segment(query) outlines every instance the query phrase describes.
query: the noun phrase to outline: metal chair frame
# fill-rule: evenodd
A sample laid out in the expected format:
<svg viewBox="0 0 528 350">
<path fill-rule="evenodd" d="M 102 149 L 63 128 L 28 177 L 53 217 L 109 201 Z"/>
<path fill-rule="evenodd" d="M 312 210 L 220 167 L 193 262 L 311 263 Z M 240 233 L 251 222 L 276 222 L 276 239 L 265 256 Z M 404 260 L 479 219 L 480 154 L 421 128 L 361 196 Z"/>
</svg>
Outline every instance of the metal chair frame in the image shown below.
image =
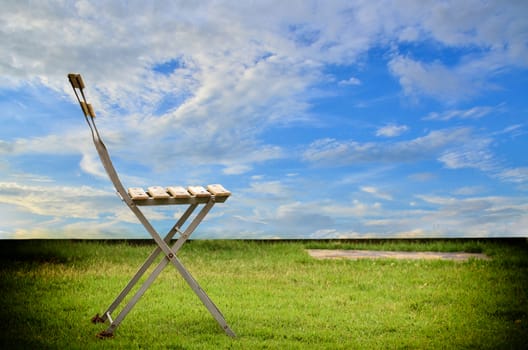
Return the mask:
<svg viewBox="0 0 528 350">
<path fill-rule="evenodd" d="M 119 196 L 131 210 L 153 239 L 157 246 L 120 293 L 101 316 L 97 313 L 92 319 L 92 323 L 104 323 L 109 320 L 109 327 L 96 335 L 100 338 L 106 338 L 113 337 L 116 329 L 167 265 L 172 264 L 201 301 L 226 334 L 232 337 L 236 336 L 227 323 L 221 312 L 177 257 L 177 253 L 216 203 L 225 202 L 230 195 L 229 191 L 217 184 L 208 186 L 206 191 L 202 186 L 190 186 L 185 194 L 179 186 L 177 192 L 171 191 L 171 187 L 167 188 L 164 194 L 159 187 L 150 189 L 145 193 L 141 188 L 138 195 L 137 188 L 126 190 L 119 177 L 95 123 L 95 113 L 91 105 L 87 102 L 84 92 L 85 84 L 80 74 L 69 74 L 68 77 L 90 130 L 95 147 L 105 169 Z M 156 206 L 158 205 L 187 205 L 187 208 L 168 233 L 162 238 L 140 209 L 139 206 Z M 113 319 L 112 314 L 123 302 L 160 254 L 165 256 L 158 264 L 128 302 Z M 182 227 L 198 206 L 203 206 L 183 232 Z M 180 235 L 172 247 L 168 246 L 170 242 L 177 233 Z"/>
</svg>

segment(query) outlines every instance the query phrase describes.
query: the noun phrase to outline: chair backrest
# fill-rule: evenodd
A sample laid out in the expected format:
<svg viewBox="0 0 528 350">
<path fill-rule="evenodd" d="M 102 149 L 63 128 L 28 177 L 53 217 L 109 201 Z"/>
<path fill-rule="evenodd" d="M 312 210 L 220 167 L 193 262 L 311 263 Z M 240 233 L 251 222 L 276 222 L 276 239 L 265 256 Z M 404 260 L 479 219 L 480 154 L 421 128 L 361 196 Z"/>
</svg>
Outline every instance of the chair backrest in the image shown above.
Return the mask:
<svg viewBox="0 0 528 350">
<path fill-rule="evenodd" d="M 127 202 L 131 201 L 131 200 L 117 173 L 114 167 L 107 149 L 103 142 L 99 132 L 95 123 L 95 113 L 91 105 L 87 101 L 84 92 L 85 84 L 80 74 L 70 73 L 68 77 L 85 118 L 86 121 L 90 128 L 94 144 L 101 161 L 106 172 L 121 198 Z"/>
</svg>

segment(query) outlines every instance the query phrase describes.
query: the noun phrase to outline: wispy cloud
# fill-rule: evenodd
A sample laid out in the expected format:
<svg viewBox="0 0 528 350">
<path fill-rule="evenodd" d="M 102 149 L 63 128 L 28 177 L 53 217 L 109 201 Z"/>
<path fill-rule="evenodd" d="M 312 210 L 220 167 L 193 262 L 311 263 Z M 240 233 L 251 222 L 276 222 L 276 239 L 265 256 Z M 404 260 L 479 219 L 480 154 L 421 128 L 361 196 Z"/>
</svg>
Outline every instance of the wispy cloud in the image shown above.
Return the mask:
<svg viewBox="0 0 528 350">
<path fill-rule="evenodd" d="M 490 149 L 491 139 L 485 138 L 481 138 L 477 139 L 473 139 L 469 142 L 463 142 L 456 148 L 451 148 L 445 151 L 438 159 L 449 169 L 474 168 L 484 171 L 494 171 L 497 167 L 497 162 L 493 154 Z"/>
<path fill-rule="evenodd" d="M 440 112 L 432 112 L 422 119 L 427 120 L 448 121 L 452 119 L 479 119 L 494 112 L 500 111 L 501 107 L 481 106 L 476 106 L 469 109 L 461 110 L 450 110 L 439 113 Z"/>
<path fill-rule="evenodd" d="M 472 131 L 468 128 L 458 128 L 433 131 L 424 136 L 405 141 L 393 142 L 370 142 L 364 143 L 348 140 L 342 141 L 334 139 L 324 139 L 318 140 L 310 145 L 303 155 L 304 159 L 311 162 L 328 165 L 344 165 L 348 164 L 370 162 L 374 163 L 383 162 L 396 163 L 414 161 L 418 161 L 426 159 L 434 159 L 447 150 L 463 145 L 466 143 L 472 144 Z"/>
<path fill-rule="evenodd" d="M 374 219 L 366 222 L 370 228 L 376 231 L 384 230 L 395 233 L 399 237 L 439 237 L 462 236 L 466 237 L 499 236 L 514 236 L 526 234 L 526 229 L 521 227 L 528 218 L 523 212 L 526 208 L 526 204 L 520 199 L 504 197 L 469 197 L 461 199 L 453 197 L 422 195 L 416 195 L 417 199 L 426 202 L 431 207 L 427 210 L 411 210 L 404 212 L 387 212 L 384 219 Z"/>
<path fill-rule="evenodd" d="M 502 170 L 498 173 L 498 177 L 506 181 L 520 184 L 523 183 L 528 183 L 528 167 L 519 167 L 515 168 L 507 168 Z"/>
<path fill-rule="evenodd" d="M 475 75 L 468 72 L 465 68 L 453 69 L 439 62 L 435 62 L 429 63 L 417 61 L 411 58 L 402 56 L 395 56 L 389 63 L 389 67 L 392 73 L 397 76 L 405 94 L 411 97 L 431 96 L 437 99 L 452 103 L 456 101 L 465 100 L 480 93 L 487 85 L 481 76 Z"/>
<path fill-rule="evenodd" d="M 357 78 L 355 77 L 351 77 L 348 79 L 339 81 L 339 85 L 361 85 L 361 81 Z"/>
<path fill-rule="evenodd" d="M 108 198 L 114 197 L 112 193 L 86 186 L 77 187 L 59 186 L 49 186 L 23 185 L 16 183 L 6 183 L 0 183 L 0 203 L 18 206 L 30 213 L 43 216 L 62 218 L 76 218 L 97 219 L 110 210 Z"/>
<path fill-rule="evenodd" d="M 361 191 L 368 193 L 374 196 L 375 197 L 380 198 L 386 200 L 393 200 L 393 197 L 389 193 L 381 191 L 378 188 L 370 186 L 362 186 L 361 189 Z"/>
<path fill-rule="evenodd" d="M 409 175 L 409 179 L 413 181 L 426 182 L 434 179 L 437 177 L 434 173 L 428 172 L 419 172 L 421 173 L 416 173 Z"/>
<path fill-rule="evenodd" d="M 404 133 L 409 130 L 408 126 L 404 125 L 399 125 L 391 124 L 378 128 L 376 132 L 376 136 L 391 137 L 395 137 L 400 135 Z"/>
<path fill-rule="evenodd" d="M 451 222 L 443 232 L 493 233 L 505 226 L 504 232 L 522 231 L 526 219 L 515 211 L 523 206 L 506 196 L 486 196 L 488 226 L 452 212 L 446 202 L 435 202 L 429 197 L 397 197 L 395 180 L 420 182 L 419 186 L 449 186 L 449 176 L 461 176 L 467 168 L 485 172 L 490 183 L 474 185 L 469 179 L 447 193 L 468 197 L 477 196 L 468 186 L 487 189 L 491 194 L 508 185 L 521 190 L 526 187 L 526 171 L 518 156 L 506 154 L 510 141 L 523 150 L 524 123 L 522 98 L 509 98 L 505 92 L 515 92 L 514 75 L 528 68 L 526 3 L 510 2 L 453 1 L 391 2 L 310 1 L 158 3 L 122 2 L 101 3 L 9 2 L 2 4 L 0 34 L 0 107 L 3 123 L 0 132 L 0 203 L 4 208 L 1 222 L 17 222 L 10 226 L 0 226 L 1 232 L 14 231 L 25 237 L 45 236 L 58 227 L 72 236 L 89 221 L 92 234 L 126 235 L 134 219 L 116 199 L 111 200 L 102 188 L 110 188 L 65 77 L 70 72 L 82 73 L 88 88 L 86 92 L 98 115 L 96 119 L 119 172 L 127 184 L 200 183 L 224 181 L 236 192 L 222 220 L 232 236 L 265 237 L 293 234 L 304 237 L 343 237 L 373 234 L 418 235 L 433 231 L 423 221 Z M 499 205 L 501 197 L 511 226 L 491 214 Z M 454 199 L 460 208 L 472 208 L 478 200 Z M 213 236 L 226 230 L 209 225 Z M 165 221 L 171 216 L 163 212 L 154 218 Z"/>
<path fill-rule="evenodd" d="M 467 186 L 463 187 L 460 187 L 453 191 L 454 196 L 455 195 L 462 196 L 474 196 L 482 193 L 485 192 L 485 188 L 478 186 Z"/>
</svg>

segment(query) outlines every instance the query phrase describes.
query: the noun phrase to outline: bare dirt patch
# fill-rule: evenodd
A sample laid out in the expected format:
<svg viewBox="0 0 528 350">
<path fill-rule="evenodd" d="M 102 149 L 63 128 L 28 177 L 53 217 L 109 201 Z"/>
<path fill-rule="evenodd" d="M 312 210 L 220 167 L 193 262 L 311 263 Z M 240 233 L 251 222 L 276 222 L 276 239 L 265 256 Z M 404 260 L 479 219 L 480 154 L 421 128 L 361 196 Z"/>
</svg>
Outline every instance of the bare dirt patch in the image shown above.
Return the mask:
<svg viewBox="0 0 528 350">
<path fill-rule="evenodd" d="M 393 251 L 381 251 L 359 250 L 341 250 L 319 249 L 308 249 L 307 251 L 309 255 L 317 259 L 350 259 L 354 260 L 363 259 L 421 259 L 434 260 L 432 259 L 446 260 L 465 261 L 471 258 L 488 260 L 490 259 L 486 254 L 458 252 L 451 253 L 441 252 L 415 252 Z"/>
</svg>

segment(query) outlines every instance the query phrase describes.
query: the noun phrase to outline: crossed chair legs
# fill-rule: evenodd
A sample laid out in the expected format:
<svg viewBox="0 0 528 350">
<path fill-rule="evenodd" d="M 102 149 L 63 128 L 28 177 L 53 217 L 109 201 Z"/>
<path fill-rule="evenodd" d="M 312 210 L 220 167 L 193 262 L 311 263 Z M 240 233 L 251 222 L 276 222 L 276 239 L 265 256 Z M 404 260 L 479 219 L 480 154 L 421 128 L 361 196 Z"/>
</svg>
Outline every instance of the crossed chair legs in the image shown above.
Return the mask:
<svg viewBox="0 0 528 350">
<path fill-rule="evenodd" d="M 131 202 L 127 204 L 149 232 L 156 242 L 158 246 L 150 255 L 126 286 L 105 312 L 102 316 L 96 315 L 92 318 L 92 323 L 103 323 L 108 320 L 111 324 L 108 328 L 97 335 L 101 339 L 113 337 L 115 331 L 119 325 L 154 281 L 164 268 L 171 262 L 194 292 L 199 298 L 227 335 L 235 338 L 235 334 L 228 326 L 223 315 L 217 307 L 203 290 L 177 257 L 176 254 L 203 219 L 214 205 L 214 198 L 211 198 L 204 206 L 192 221 L 183 233 L 180 229 L 191 215 L 199 204 L 191 204 L 169 232 L 164 239 L 162 239 L 139 209 Z M 112 319 L 111 313 L 117 308 L 149 268 L 154 262 L 160 253 L 164 253 L 165 257 L 156 267 L 115 319 Z M 171 249 L 168 244 L 177 232 L 181 234 Z"/>
</svg>

